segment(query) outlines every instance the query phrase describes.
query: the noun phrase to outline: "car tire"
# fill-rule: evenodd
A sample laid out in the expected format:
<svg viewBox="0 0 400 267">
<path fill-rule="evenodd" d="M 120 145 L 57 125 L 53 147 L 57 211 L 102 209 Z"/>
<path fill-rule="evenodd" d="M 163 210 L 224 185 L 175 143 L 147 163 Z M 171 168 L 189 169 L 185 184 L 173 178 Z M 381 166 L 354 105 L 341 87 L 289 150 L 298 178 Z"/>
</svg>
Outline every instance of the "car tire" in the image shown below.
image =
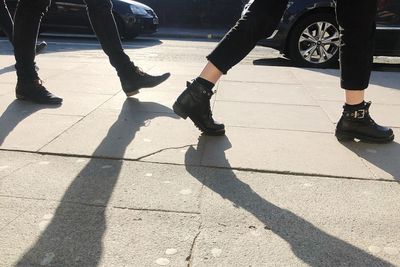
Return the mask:
<svg viewBox="0 0 400 267">
<path fill-rule="evenodd" d="M 339 43 L 340 37 L 339 28 L 336 21 L 335 14 L 325 12 L 323 13 L 313 13 L 303 18 L 294 25 L 288 39 L 287 49 L 288 57 L 294 61 L 298 65 L 303 67 L 326 68 L 336 66 L 339 58 Z"/>
</svg>

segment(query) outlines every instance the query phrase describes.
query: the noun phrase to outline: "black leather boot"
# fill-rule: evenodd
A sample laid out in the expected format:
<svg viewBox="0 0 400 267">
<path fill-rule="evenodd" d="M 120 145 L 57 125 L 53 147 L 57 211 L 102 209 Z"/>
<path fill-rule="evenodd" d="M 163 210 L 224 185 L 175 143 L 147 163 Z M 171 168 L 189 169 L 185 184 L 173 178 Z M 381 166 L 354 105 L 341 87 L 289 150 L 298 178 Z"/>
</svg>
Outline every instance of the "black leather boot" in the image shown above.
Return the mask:
<svg viewBox="0 0 400 267">
<path fill-rule="evenodd" d="M 188 82 L 186 90 L 181 94 L 173 105 L 173 109 L 176 114 L 184 119 L 189 117 L 194 123 L 204 134 L 209 135 L 216 136 L 225 134 L 225 126 L 213 120 L 211 111 L 210 100 L 213 94 L 210 90 L 207 90 L 204 86 L 194 80 L 192 83 Z"/>
<path fill-rule="evenodd" d="M 56 96 L 49 92 L 42 84 L 42 80 L 37 80 L 33 81 L 18 81 L 16 88 L 16 99 L 28 101 L 39 104 L 58 105 L 62 104 L 63 99 Z"/>
<path fill-rule="evenodd" d="M 371 103 L 372 102 L 364 103 L 364 107 L 362 109 L 352 110 L 344 110 L 342 116 L 337 125 L 336 131 L 335 135 L 339 141 L 352 141 L 355 139 L 365 142 L 372 143 L 388 143 L 394 140 L 394 135 L 393 131 L 389 128 L 381 126 L 375 123 L 373 119 L 370 117 L 369 110 Z"/>
<path fill-rule="evenodd" d="M 123 90 L 128 97 L 139 93 L 139 89 L 144 88 L 149 88 L 154 87 L 160 84 L 166 80 L 170 77 L 170 73 L 166 73 L 162 75 L 158 76 L 153 76 L 148 74 L 144 72 L 139 68 L 133 65 L 128 66 L 123 72 L 118 74 L 120 78 L 121 85 Z"/>
</svg>

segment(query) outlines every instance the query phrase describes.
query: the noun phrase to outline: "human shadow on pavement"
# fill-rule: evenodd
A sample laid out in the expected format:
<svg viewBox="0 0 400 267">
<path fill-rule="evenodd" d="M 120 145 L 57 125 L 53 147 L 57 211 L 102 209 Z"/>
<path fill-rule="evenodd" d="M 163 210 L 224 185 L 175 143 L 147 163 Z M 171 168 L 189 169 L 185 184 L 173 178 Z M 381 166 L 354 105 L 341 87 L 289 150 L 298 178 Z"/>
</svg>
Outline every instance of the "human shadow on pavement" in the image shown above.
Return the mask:
<svg viewBox="0 0 400 267">
<path fill-rule="evenodd" d="M 15 70 L 15 66 L 13 65 L 12 65 L 5 67 L 1 67 L 0 70 L 0 75 L 12 72 L 16 71 Z"/>
<path fill-rule="evenodd" d="M 40 110 L 47 109 L 52 109 L 60 107 L 58 106 L 44 105 L 40 105 L 28 102 L 17 100 L 13 100 L 15 101 L 11 102 L 4 112 L 0 116 L 0 146 L 2 145 L 7 137 L 18 125 L 20 123 L 27 118 L 33 114 Z M 29 133 L 32 134 L 34 133 Z"/>
<path fill-rule="evenodd" d="M 103 239 L 107 226 L 107 208 L 115 186 L 118 180 L 123 163 L 123 160 L 109 160 L 92 158 L 72 181 L 59 203 L 50 222 L 35 242 L 18 261 L 17 266 L 37 266 L 44 263 L 42 259 L 51 258 L 50 266 L 98 266 L 103 255 Z M 127 147 L 135 137 L 140 128 L 146 126 L 146 121 L 162 116 L 176 118 L 169 108 L 152 102 L 140 102 L 135 99 L 127 99 L 124 103 L 118 118 L 110 128 L 107 134 L 95 150 L 93 155 L 112 147 L 114 158 L 123 158 Z M 156 108 L 161 113 L 146 113 L 137 111 L 137 104 L 151 108 Z M 137 117 L 133 123 L 131 119 Z"/>
<path fill-rule="evenodd" d="M 384 260 L 370 254 L 336 237 L 325 232 L 309 222 L 287 209 L 281 208 L 258 195 L 249 185 L 241 181 L 230 168 L 230 165 L 224 151 L 232 147 L 228 137 L 216 137 L 220 139 L 213 141 L 213 145 L 219 146 L 220 150 L 213 149 L 219 154 L 212 156 L 223 160 L 228 168 L 223 170 L 219 169 L 210 169 L 206 174 L 198 168 L 192 167 L 186 162 L 186 169 L 191 175 L 202 183 L 208 188 L 218 194 L 223 198 L 229 200 L 236 207 L 245 210 L 254 216 L 265 225 L 265 229 L 272 232 L 287 242 L 290 246 L 293 252 L 301 261 L 310 266 L 395 266 Z M 192 147 L 189 148 L 184 159 L 189 159 L 201 153 L 207 139 L 206 137 L 200 137 L 197 150 Z"/>
<path fill-rule="evenodd" d="M 253 61 L 253 64 L 257 66 L 272 66 L 291 67 L 295 67 L 295 65 L 293 61 L 287 58 L 283 57 L 275 57 L 273 58 L 269 58 L 257 59 Z"/>
<path fill-rule="evenodd" d="M 400 182 L 400 144 L 395 141 L 388 144 L 373 144 L 358 142 L 342 142 L 341 144 L 345 147 L 353 152 L 370 164 L 375 167 L 392 176 L 396 181 Z M 372 170 L 379 178 L 383 178 L 380 173 L 376 173 L 376 170 L 372 169 Z"/>
</svg>

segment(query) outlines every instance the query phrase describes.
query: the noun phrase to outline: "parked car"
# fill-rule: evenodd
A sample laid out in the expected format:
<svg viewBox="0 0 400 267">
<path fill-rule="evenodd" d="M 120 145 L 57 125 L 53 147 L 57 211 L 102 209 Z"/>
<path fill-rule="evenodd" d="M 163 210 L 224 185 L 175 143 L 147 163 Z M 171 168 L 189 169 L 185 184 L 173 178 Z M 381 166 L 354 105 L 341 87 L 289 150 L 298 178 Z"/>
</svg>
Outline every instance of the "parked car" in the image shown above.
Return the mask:
<svg viewBox="0 0 400 267">
<path fill-rule="evenodd" d="M 336 21 L 334 0 L 291 0 L 278 27 L 274 33 L 270 38 L 261 41 L 260 44 L 266 46 L 276 49 L 299 65 L 309 67 L 331 67 L 337 63 L 339 55 L 339 28 Z M 377 33 L 375 39 L 375 55 L 386 56 L 400 56 L 400 0 L 378 0 L 377 25 Z M 323 49 L 316 49 L 317 40 L 319 40 Z"/>
<path fill-rule="evenodd" d="M 131 39 L 143 33 L 153 33 L 157 31 L 159 20 L 153 9 L 148 6 L 138 2 L 130 0 L 112 0 L 113 6 L 113 12 L 121 37 L 127 39 Z M 44 17 L 42 23 L 41 32 L 51 31 L 75 33 L 82 33 L 93 32 L 86 12 L 86 6 L 82 0 L 53 0 L 48 12 Z M 18 0 L 6 0 L 11 13 L 14 12 Z"/>
</svg>

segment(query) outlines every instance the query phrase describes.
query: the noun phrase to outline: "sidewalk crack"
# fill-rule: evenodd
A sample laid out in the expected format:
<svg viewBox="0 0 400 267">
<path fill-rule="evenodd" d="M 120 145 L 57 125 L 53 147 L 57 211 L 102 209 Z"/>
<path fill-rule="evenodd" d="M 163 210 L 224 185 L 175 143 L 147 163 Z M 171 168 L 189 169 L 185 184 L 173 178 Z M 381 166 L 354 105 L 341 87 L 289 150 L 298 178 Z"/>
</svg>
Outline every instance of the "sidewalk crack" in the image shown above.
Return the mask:
<svg viewBox="0 0 400 267">
<path fill-rule="evenodd" d="M 193 254 L 194 248 L 196 244 L 196 242 L 201 232 L 202 224 L 203 223 L 200 223 L 197 234 L 196 235 L 193 240 L 188 257 L 186 259 L 187 263 L 187 267 L 189 267 L 193 266 Z"/>
<path fill-rule="evenodd" d="M 177 147 L 169 147 L 161 149 L 151 153 L 145 155 L 137 158 L 136 157 L 135 161 L 140 161 L 144 159 L 155 155 L 163 152 L 169 150 L 173 150 L 186 148 L 192 146 L 196 146 L 196 144 L 188 144 L 190 145 L 186 145 Z"/>
<path fill-rule="evenodd" d="M 201 185 L 199 196 L 198 194 L 199 205 L 198 205 L 200 217 L 200 222 L 197 233 L 194 238 L 192 242 L 189 254 L 186 259 L 187 263 L 187 267 L 189 267 L 193 266 L 193 255 L 197 240 L 200 235 L 202 231 L 203 225 L 203 219 L 201 210 L 202 208 L 203 192 L 204 194 L 205 182 L 206 178 L 204 178 L 202 182 L 202 187 Z"/>
</svg>

